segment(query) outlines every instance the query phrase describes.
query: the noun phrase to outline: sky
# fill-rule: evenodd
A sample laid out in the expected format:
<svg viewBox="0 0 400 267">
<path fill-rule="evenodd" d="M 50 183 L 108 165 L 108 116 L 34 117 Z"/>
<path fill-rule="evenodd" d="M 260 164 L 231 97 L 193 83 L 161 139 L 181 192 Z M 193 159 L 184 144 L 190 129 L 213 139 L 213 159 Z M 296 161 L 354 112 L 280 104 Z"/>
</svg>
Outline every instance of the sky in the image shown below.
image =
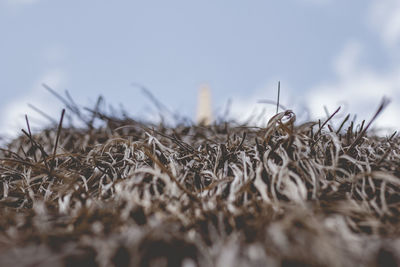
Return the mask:
<svg viewBox="0 0 400 267">
<path fill-rule="evenodd" d="M 281 103 L 295 111 L 298 119 L 326 118 L 325 107 L 330 113 L 341 105 L 340 119 L 348 113 L 357 114 L 357 118 L 371 118 L 383 96 L 391 98 L 391 104 L 379 118 L 375 126 L 395 130 L 400 127 L 400 9 L 399 0 L 291 0 L 283 1 L 253 0 L 249 1 L 229 0 L 206 0 L 198 1 L 176 0 L 117 1 L 91 0 L 82 1 L 28 0 L 0 0 L 0 135 L 13 136 L 25 127 L 23 115 L 27 114 L 33 126 L 43 127 L 47 120 L 27 105 L 34 105 L 57 120 L 63 105 L 43 87 L 43 82 L 62 95 L 67 90 L 76 102 L 83 106 L 93 106 L 98 96 L 102 95 L 107 103 L 117 108 L 121 105 L 135 118 L 153 118 L 157 111 L 152 103 L 135 84 L 146 87 L 171 111 L 190 118 L 195 118 L 196 102 L 199 87 L 204 83 L 210 86 L 215 117 L 222 113 L 230 102 L 230 117 L 243 119 L 263 109 L 272 116 L 275 106 L 258 103 L 262 99 L 276 100 L 277 84 L 281 80 Z"/>
</svg>

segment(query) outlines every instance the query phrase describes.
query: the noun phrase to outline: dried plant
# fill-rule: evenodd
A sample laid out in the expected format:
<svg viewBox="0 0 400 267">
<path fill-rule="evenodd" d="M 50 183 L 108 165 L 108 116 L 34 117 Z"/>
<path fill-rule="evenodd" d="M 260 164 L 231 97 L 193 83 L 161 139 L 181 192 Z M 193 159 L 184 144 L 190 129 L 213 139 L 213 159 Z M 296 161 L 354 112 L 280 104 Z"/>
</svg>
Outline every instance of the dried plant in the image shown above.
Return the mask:
<svg viewBox="0 0 400 267">
<path fill-rule="evenodd" d="M 367 132 L 376 116 L 364 127 L 364 123 L 357 129 L 347 116 L 336 130 L 329 122 L 335 113 L 324 122 L 294 125 L 295 114 L 288 110 L 274 116 L 264 128 L 241 126 L 226 122 L 207 126 L 196 126 L 185 123 L 170 127 L 139 122 L 129 118 L 118 118 L 100 110 L 99 104 L 86 115 L 72 102 L 64 98 L 69 116 L 73 114 L 85 122 L 85 128 L 62 127 L 64 112 L 58 126 L 33 134 L 27 121 L 27 130 L 0 151 L 0 266 L 285 266 L 397 266 L 400 261 L 400 137 L 394 133 L 392 137 L 379 137 Z M 104 122 L 98 127 L 93 126 L 95 119 Z M 387 103 L 383 102 L 378 111 L 377 116 Z"/>
</svg>

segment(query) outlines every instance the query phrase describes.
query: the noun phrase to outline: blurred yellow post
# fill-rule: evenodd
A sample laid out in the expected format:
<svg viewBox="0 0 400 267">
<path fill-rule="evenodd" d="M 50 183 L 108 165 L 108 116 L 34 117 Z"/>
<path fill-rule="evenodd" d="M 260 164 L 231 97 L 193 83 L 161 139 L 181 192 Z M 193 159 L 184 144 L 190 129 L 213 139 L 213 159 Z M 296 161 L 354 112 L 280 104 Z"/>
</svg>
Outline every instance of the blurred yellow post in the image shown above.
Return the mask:
<svg viewBox="0 0 400 267">
<path fill-rule="evenodd" d="M 208 125 L 210 125 L 213 119 L 212 117 L 211 96 L 210 88 L 208 84 L 204 84 L 200 86 L 198 95 L 197 112 L 197 116 L 196 121 L 197 119 L 197 124 Z"/>
</svg>

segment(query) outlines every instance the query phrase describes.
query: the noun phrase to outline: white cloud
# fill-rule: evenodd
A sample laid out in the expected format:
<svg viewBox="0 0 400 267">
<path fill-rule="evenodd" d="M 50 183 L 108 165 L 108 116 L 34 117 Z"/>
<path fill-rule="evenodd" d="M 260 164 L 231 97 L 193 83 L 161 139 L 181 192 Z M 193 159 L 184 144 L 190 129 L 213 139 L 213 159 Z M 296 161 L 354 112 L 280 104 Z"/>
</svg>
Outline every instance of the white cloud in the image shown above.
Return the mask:
<svg viewBox="0 0 400 267">
<path fill-rule="evenodd" d="M 334 69 L 337 74 L 341 77 L 343 78 L 347 78 L 355 75 L 358 70 L 357 71 L 358 66 L 357 65 L 361 56 L 363 51 L 362 52 L 363 49 L 361 44 L 355 41 L 350 41 L 344 48 L 343 50 L 339 55 L 334 61 Z"/>
<path fill-rule="evenodd" d="M 342 105 L 341 118 L 348 113 L 358 115 L 358 121 L 371 118 L 379 106 L 381 99 L 385 96 L 391 99 L 391 103 L 378 118 L 374 125 L 379 128 L 384 128 L 390 131 L 400 129 L 400 64 L 395 61 L 390 70 L 382 71 L 367 66 L 363 63 L 368 55 L 364 51 L 364 44 L 356 40 L 349 40 L 344 45 L 342 50 L 332 62 L 334 73 L 333 79 L 317 84 L 308 90 L 302 99 L 298 98 L 297 103 L 301 102 L 305 103 L 313 118 L 326 118 L 324 105 L 330 113 Z M 400 43 L 400 0 L 372 0 L 369 15 L 370 22 L 375 28 L 383 44 L 394 54 L 396 50 L 391 49 Z M 238 98 L 233 101 L 232 115 L 237 118 L 246 118 L 250 116 L 252 111 L 255 110 L 254 114 L 260 114 L 262 106 L 256 103 L 264 97 L 268 89 L 274 92 L 267 95 L 274 96 L 276 91 L 276 84 L 269 84 L 265 87 L 261 88 L 246 98 Z M 266 118 L 275 112 L 274 106 L 269 106 Z M 308 0 L 298 0 L 313 3 L 328 3 L 328 1 Z M 305 109 L 301 110 L 294 108 L 297 116 L 303 115 Z M 292 93 L 299 95 L 294 91 L 286 90 L 288 94 Z M 293 101 L 291 101 L 289 107 L 293 109 Z"/>
<path fill-rule="evenodd" d="M 66 79 L 64 72 L 59 70 L 50 70 L 37 80 L 28 92 L 25 92 L 22 96 L 20 95 L 15 99 L 3 107 L 0 114 L 6 114 L 0 122 L 1 130 L 0 134 L 12 137 L 20 133 L 20 130 L 26 128 L 25 118 L 24 115 L 27 114 L 32 127 L 44 125 L 49 122 L 42 117 L 27 105 L 31 104 L 52 116 L 53 118 L 58 119 L 58 111 L 61 105 L 52 95 L 43 88 L 42 83 L 45 83 L 54 88 L 58 88 L 65 85 Z"/>
<path fill-rule="evenodd" d="M 400 44 L 400 0 L 374 0 L 370 6 L 369 19 L 372 26 L 377 32 L 381 37 L 383 41 L 387 46 L 392 47 L 398 47 Z"/>
<path fill-rule="evenodd" d="M 329 83 L 320 84 L 309 90 L 306 99 L 312 114 L 320 117 L 325 115 L 323 107 L 325 105 L 331 113 L 340 105 L 346 104 L 348 108 L 347 112 L 358 115 L 361 118 L 369 119 L 376 110 L 383 96 L 389 97 L 393 101 L 376 122 L 376 126 L 383 127 L 389 127 L 392 129 L 396 129 L 400 128 L 400 122 L 398 119 L 400 112 L 400 66 L 384 73 L 365 67 L 360 64 L 359 60 L 362 55 L 362 45 L 353 41 L 344 46 L 343 50 L 337 57 L 334 63 L 334 67 L 337 77 L 336 81 Z"/>
<path fill-rule="evenodd" d="M 323 108 L 324 104 L 330 112 L 334 111 L 339 105 L 345 103 L 348 108 L 347 112 L 357 114 L 360 119 L 368 119 L 374 114 L 383 96 L 389 97 L 392 101 L 388 108 L 384 111 L 375 123 L 376 126 L 388 128 L 391 130 L 396 130 L 400 129 L 400 122 L 399 118 L 400 110 L 400 64 L 394 60 L 392 68 L 383 72 L 376 69 L 366 67 L 360 63 L 361 59 L 367 55 L 363 53 L 363 44 L 356 41 L 348 41 L 341 52 L 336 58 L 333 63 L 336 76 L 334 81 L 322 83 L 312 88 L 307 95 L 306 100 L 313 115 L 320 116 L 326 115 Z M 372 0 L 369 9 L 368 19 L 370 24 L 379 36 L 382 43 L 390 52 L 394 56 L 398 53 L 396 48 L 400 43 L 400 1 L 396 0 Z"/>
</svg>

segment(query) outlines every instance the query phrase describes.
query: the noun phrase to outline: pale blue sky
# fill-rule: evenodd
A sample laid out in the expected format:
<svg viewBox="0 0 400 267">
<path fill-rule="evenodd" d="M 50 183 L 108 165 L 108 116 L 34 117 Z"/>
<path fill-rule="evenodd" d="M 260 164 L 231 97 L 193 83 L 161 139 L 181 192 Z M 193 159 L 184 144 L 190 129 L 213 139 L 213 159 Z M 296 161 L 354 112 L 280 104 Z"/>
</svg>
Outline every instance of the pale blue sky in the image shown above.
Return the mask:
<svg viewBox="0 0 400 267">
<path fill-rule="evenodd" d="M 79 104 L 93 103 L 100 93 L 110 103 L 116 105 L 121 102 L 134 115 L 141 116 L 151 104 L 139 91 L 131 86 L 133 82 L 145 85 L 164 103 L 171 108 L 192 117 L 195 110 L 197 90 L 201 83 L 208 82 L 212 90 L 214 108 L 222 107 L 230 97 L 237 103 L 237 113 L 254 106 L 257 99 L 274 98 L 276 91 L 274 85 L 278 80 L 282 80 L 282 91 L 288 102 L 302 102 L 317 114 L 323 107 L 317 104 L 321 100 L 330 107 L 341 101 L 337 96 L 332 98 L 332 92 L 340 93 L 346 98 L 357 99 L 357 95 L 368 96 L 368 102 L 354 103 L 354 111 L 362 113 L 371 109 L 370 104 L 379 103 L 379 94 L 389 94 L 393 99 L 393 114 L 399 111 L 400 81 L 396 78 L 400 68 L 399 54 L 400 22 L 396 17 L 400 16 L 400 6 L 396 0 L 333 0 L 241 1 L 237 0 L 221 1 L 210 0 L 194 1 L 183 0 L 108 1 L 0 0 L 0 106 L 2 110 L 0 117 L 0 125 L 15 125 L 16 117 L 21 118 L 25 112 L 34 113 L 25 107 L 28 102 L 54 113 L 56 109 L 55 98 L 47 98 L 48 93 L 38 85 L 44 81 L 61 93 L 66 88 Z"/>
</svg>

